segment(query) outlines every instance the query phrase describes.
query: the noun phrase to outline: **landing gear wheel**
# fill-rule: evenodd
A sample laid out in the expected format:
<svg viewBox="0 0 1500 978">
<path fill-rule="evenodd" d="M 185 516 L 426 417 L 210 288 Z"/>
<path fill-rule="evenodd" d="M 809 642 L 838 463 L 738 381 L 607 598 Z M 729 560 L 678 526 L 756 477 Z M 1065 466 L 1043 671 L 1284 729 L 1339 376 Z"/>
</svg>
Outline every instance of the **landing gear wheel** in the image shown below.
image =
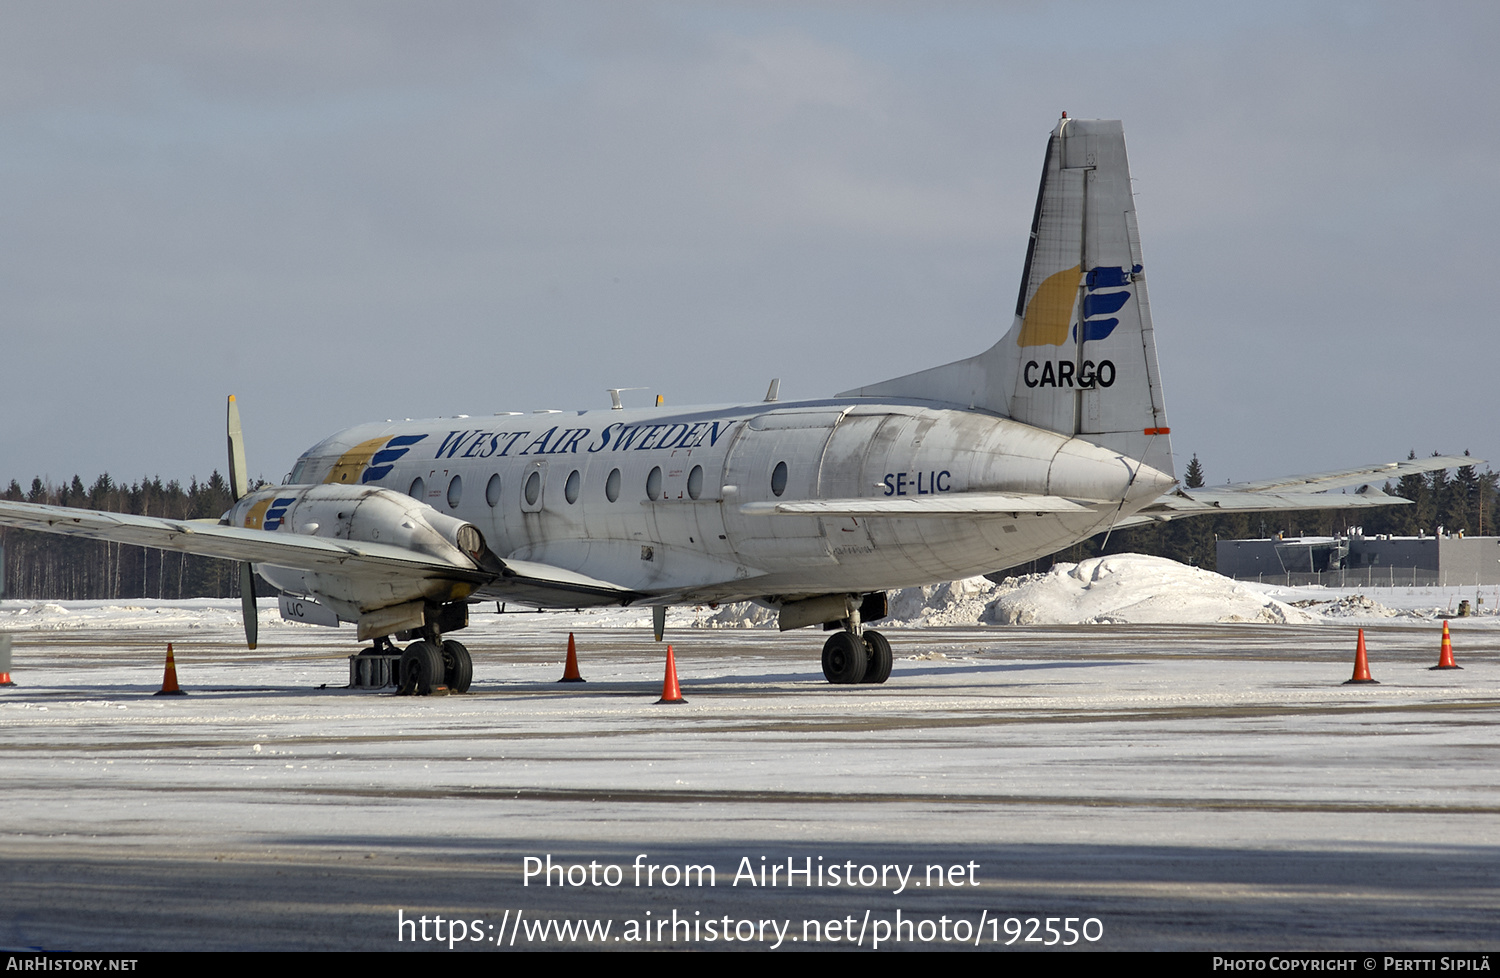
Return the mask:
<svg viewBox="0 0 1500 978">
<path fill-rule="evenodd" d="M 434 687 L 442 684 L 444 676 L 444 663 L 442 653 L 438 647 L 424 640 L 412 643 L 402 654 L 400 661 L 400 692 L 404 695 L 429 695 Z"/>
<path fill-rule="evenodd" d="M 444 666 L 443 671 L 444 683 L 453 693 L 464 693 L 468 691 L 472 682 L 473 669 L 471 657 L 465 646 L 455 641 L 449 640 L 442 642 L 441 651 Z"/>
<path fill-rule="evenodd" d="M 889 677 L 893 662 L 893 654 L 890 644 L 881 633 L 866 629 L 862 636 L 867 655 L 867 663 L 862 682 L 868 684 L 883 684 Z"/>
<path fill-rule="evenodd" d="M 828 638 L 823 649 L 822 658 L 823 671 L 828 681 L 835 684 L 859 684 L 865 675 L 869 656 L 860 638 L 847 631 L 836 631 Z"/>
</svg>

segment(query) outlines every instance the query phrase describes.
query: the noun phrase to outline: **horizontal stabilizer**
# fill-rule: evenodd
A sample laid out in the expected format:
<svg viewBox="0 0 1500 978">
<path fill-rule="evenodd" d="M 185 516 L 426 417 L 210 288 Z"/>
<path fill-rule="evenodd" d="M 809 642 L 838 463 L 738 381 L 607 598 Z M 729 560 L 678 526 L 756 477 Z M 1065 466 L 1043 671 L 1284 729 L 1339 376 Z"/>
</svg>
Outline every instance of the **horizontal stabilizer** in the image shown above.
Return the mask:
<svg viewBox="0 0 1500 978">
<path fill-rule="evenodd" d="M 1434 456 L 1315 474 L 1284 477 L 1279 479 L 1230 484 L 1215 489 L 1254 493 L 1287 489 L 1307 489 L 1315 491 L 1361 485 L 1398 479 L 1407 475 L 1460 467 L 1486 464 L 1485 460 L 1466 456 Z M 1202 490 L 1190 490 L 1195 496 Z"/>
<path fill-rule="evenodd" d="M 780 515 L 877 518 L 978 517 L 1018 513 L 1083 513 L 1106 506 L 1117 506 L 1119 501 L 1078 500 L 1036 494 L 981 492 L 955 492 L 916 497 L 893 498 L 883 497 L 777 502 L 772 501 L 747 503 L 739 507 L 742 514 L 753 516 Z"/>
<path fill-rule="evenodd" d="M 1370 507 L 1407 504 L 1409 500 L 1374 490 L 1345 494 L 1332 494 L 1313 492 L 1295 492 L 1283 493 L 1257 492 L 1253 493 L 1204 489 L 1177 492 L 1164 498 L 1141 511 L 1144 516 L 1166 512 L 1175 515 L 1189 515 L 1212 512 L 1253 512 L 1295 510 L 1320 510 Z"/>
<path fill-rule="evenodd" d="M 1372 482 L 1388 481 L 1408 475 L 1464 466 L 1484 464 L 1484 460 L 1466 456 L 1435 456 L 1336 471 L 1208 488 L 1182 489 L 1161 498 L 1132 516 L 1117 522 L 1117 529 L 1204 514 L 1349 509 L 1409 504 L 1410 500 L 1374 489 Z M 1326 491 L 1356 485 L 1362 486 L 1355 493 L 1333 493 Z"/>
</svg>

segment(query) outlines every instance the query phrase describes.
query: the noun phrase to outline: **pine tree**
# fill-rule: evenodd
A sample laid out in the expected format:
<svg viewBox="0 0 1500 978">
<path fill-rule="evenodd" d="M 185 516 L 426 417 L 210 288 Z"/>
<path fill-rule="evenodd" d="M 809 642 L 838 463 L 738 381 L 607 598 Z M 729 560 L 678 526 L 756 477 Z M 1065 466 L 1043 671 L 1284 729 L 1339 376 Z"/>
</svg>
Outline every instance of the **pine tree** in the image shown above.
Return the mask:
<svg viewBox="0 0 1500 978">
<path fill-rule="evenodd" d="M 1185 471 L 1185 487 L 1189 489 L 1202 488 L 1206 485 L 1202 468 L 1195 453 Z"/>
</svg>

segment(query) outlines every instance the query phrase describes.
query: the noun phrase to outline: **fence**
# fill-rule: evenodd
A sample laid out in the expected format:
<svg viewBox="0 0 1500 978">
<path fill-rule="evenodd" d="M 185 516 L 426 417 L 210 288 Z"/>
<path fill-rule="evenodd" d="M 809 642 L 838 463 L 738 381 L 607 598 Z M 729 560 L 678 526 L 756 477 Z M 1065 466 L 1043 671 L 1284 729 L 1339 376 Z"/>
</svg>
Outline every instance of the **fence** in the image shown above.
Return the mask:
<svg viewBox="0 0 1500 978">
<path fill-rule="evenodd" d="M 1288 586 L 1367 587 L 1464 586 L 1480 586 L 1478 575 L 1463 575 L 1422 568 L 1405 568 L 1368 566 L 1363 568 L 1345 568 L 1321 572 L 1290 572 L 1249 575 L 1237 575 L 1233 579 Z"/>
</svg>

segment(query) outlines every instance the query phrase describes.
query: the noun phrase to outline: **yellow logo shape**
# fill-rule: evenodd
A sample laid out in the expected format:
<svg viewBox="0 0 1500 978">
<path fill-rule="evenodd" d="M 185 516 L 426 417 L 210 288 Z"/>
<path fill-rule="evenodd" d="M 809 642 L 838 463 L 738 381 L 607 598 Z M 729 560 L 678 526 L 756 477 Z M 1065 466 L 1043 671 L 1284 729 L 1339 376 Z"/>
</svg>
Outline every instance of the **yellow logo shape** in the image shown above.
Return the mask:
<svg viewBox="0 0 1500 978">
<path fill-rule="evenodd" d="M 258 530 L 263 528 L 264 516 L 274 500 L 274 496 L 270 496 L 255 503 L 246 514 L 245 528 Z"/>
<path fill-rule="evenodd" d="M 323 482 L 327 483 L 356 483 L 361 473 L 371 460 L 375 453 L 381 449 L 389 439 L 390 435 L 383 435 L 358 444 L 343 454 L 331 469 Z"/>
<path fill-rule="evenodd" d="M 1047 277 L 1037 289 L 1026 308 L 1022 328 L 1017 341 L 1019 347 L 1062 344 L 1067 340 L 1071 317 L 1081 280 L 1081 266 L 1074 266 Z"/>
</svg>

